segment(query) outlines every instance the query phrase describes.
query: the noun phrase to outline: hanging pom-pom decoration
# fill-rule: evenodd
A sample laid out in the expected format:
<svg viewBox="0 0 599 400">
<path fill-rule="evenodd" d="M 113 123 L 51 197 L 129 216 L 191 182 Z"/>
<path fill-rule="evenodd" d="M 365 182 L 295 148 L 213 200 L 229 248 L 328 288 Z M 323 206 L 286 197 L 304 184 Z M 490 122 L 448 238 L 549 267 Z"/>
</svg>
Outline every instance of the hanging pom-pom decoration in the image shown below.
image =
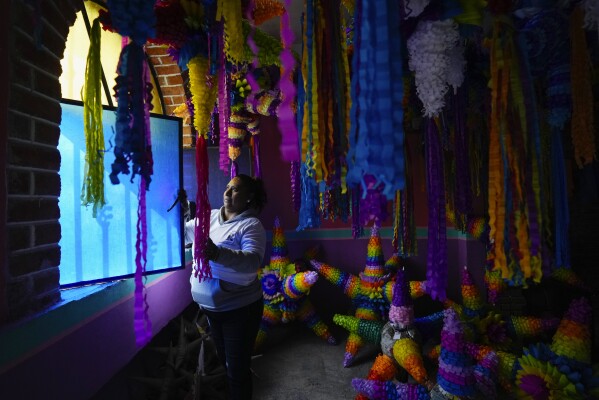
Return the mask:
<svg viewBox="0 0 599 400">
<path fill-rule="evenodd" d="M 94 19 L 90 35 L 90 45 L 88 53 L 84 86 L 82 90 L 82 97 L 84 109 L 84 131 L 86 140 L 85 169 L 84 182 L 81 194 L 82 205 L 87 206 L 91 204 L 93 208 L 93 218 L 97 216 L 97 210 L 105 205 L 104 188 L 104 138 L 102 121 L 101 80 L 102 70 L 100 60 L 100 24 L 99 19 Z"/>
</svg>

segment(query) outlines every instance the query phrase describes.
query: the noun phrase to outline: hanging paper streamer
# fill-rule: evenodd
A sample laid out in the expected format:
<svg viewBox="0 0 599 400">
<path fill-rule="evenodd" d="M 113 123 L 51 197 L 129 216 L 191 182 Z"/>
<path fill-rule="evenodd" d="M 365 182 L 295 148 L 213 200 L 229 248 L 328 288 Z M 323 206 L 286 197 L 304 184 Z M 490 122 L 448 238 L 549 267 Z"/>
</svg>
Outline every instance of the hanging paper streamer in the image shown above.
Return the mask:
<svg viewBox="0 0 599 400">
<path fill-rule="evenodd" d="M 147 99 L 148 88 L 142 78 L 144 74 L 145 54 L 143 48 L 134 41 L 123 48 L 119 61 L 118 72 L 115 89 L 117 100 L 117 104 L 115 128 L 115 158 L 110 176 L 112 184 L 119 184 L 118 174 L 131 174 L 131 180 L 138 174 L 144 177 L 148 188 L 151 181 L 152 170 L 151 149 L 145 138 L 145 105 L 148 101 L 151 106 L 151 98 Z M 131 160 L 131 171 L 128 165 Z"/>
<path fill-rule="evenodd" d="M 447 272 L 447 245 L 446 230 L 445 197 L 444 178 L 442 166 L 443 158 L 439 133 L 434 119 L 428 119 L 427 124 L 426 147 L 426 167 L 427 173 L 426 178 L 429 215 L 427 245 L 427 290 L 432 298 L 441 301 L 446 300 Z"/>
<path fill-rule="evenodd" d="M 196 142 L 196 169 L 197 181 L 196 208 L 194 238 L 194 276 L 198 278 L 200 282 L 208 278 L 212 277 L 209 261 L 205 253 L 206 245 L 209 237 L 211 208 L 208 197 L 209 169 L 206 140 L 205 135 L 199 135 Z"/>
<path fill-rule="evenodd" d="M 313 80 L 315 75 L 312 71 L 313 42 L 307 39 L 313 36 L 313 20 L 314 6 L 313 1 L 306 1 L 306 15 L 304 19 L 304 34 L 302 58 L 302 74 L 298 78 L 297 100 L 298 106 L 297 124 L 302 129 L 297 133 L 301 132 L 302 152 L 303 159 L 300 168 L 301 185 L 299 185 L 301 201 L 298 220 L 298 231 L 308 228 L 316 228 L 320 226 L 320 217 L 318 213 L 319 205 L 319 198 L 317 185 L 315 179 L 315 150 L 318 146 L 313 143 L 318 140 L 318 135 L 313 135 L 313 119 L 312 106 L 314 102 Z"/>
<path fill-rule="evenodd" d="M 153 164 L 149 115 L 152 107 L 151 84 L 148 67 L 143 46 L 148 38 L 155 35 L 156 20 L 152 2 L 138 1 L 108 0 L 107 4 L 112 24 L 123 37 L 123 46 L 119 59 L 115 89 L 117 102 L 115 129 L 115 158 L 110 176 L 112 184 L 119 184 L 118 174 L 131 174 L 131 181 L 138 173 L 140 177 L 136 249 L 135 300 L 134 326 L 137 346 L 142 346 L 148 343 L 152 335 L 143 276 L 145 272 L 147 257 L 146 192 L 149 188 L 153 171 Z M 127 45 L 126 37 L 130 37 L 133 41 Z M 132 164 L 129 170 L 129 160 Z"/>
<path fill-rule="evenodd" d="M 135 283 L 134 302 L 134 327 L 136 340 L 136 344 L 141 347 L 149 343 L 152 337 L 152 325 L 148 315 L 147 294 L 144 283 L 144 273 L 146 268 L 147 258 L 147 240 L 148 236 L 146 218 L 146 190 L 147 190 L 145 178 L 143 176 L 140 179 L 139 194 L 137 230 L 136 245 L 136 258 L 135 256 L 136 269 L 134 279 Z"/>
<path fill-rule="evenodd" d="M 145 0 L 107 0 L 107 7 L 109 11 L 112 25 L 121 36 L 131 38 L 131 40 L 141 46 L 145 44 L 148 38 L 155 37 L 156 17 L 154 10 L 154 2 L 150 2 Z"/>
<path fill-rule="evenodd" d="M 399 18 L 399 3 L 391 1 L 378 1 L 374 4 L 368 1 L 361 1 L 356 7 L 356 21 L 352 75 L 352 97 L 350 142 L 347 179 L 348 184 L 355 186 L 363 182 L 365 176 L 371 175 L 382 188 L 382 193 L 387 200 L 393 200 L 396 191 L 405 188 L 404 138 L 403 125 L 403 76 Z"/>
<path fill-rule="evenodd" d="M 244 59 L 243 53 L 244 51 L 244 38 L 242 24 L 242 13 L 241 2 L 226 0 L 218 0 L 216 17 L 216 21 L 222 21 L 224 24 L 224 30 L 223 34 L 224 38 L 224 50 L 228 60 L 234 63 L 238 63 Z"/>
<path fill-rule="evenodd" d="M 102 71 L 100 60 L 100 22 L 97 17 L 93 23 L 90 35 L 90 47 L 88 53 L 84 86 L 81 92 L 84 109 L 84 130 L 86 141 L 84 184 L 81 193 L 81 200 L 83 206 L 93 205 L 92 214 L 96 218 L 98 209 L 105 205 L 104 188 L 104 138 L 102 121 L 101 80 Z"/>
<path fill-rule="evenodd" d="M 216 98 L 217 85 L 213 83 L 213 77 L 209 73 L 209 65 L 208 60 L 200 56 L 196 56 L 188 63 L 190 88 L 194 109 L 194 126 L 198 135 L 196 143 L 196 175 L 197 179 L 196 220 L 194 239 L 194 263 L 196 267 L 194 274 L 200 281 L 212 276 L 208 260 L 205 254 L 209 230 L 209 224 L 210 206 L 207 193 L 208 181 L 208 164 L 206 142 L 205 142 L 209 128 L 211 112 Z"/>
</svg>

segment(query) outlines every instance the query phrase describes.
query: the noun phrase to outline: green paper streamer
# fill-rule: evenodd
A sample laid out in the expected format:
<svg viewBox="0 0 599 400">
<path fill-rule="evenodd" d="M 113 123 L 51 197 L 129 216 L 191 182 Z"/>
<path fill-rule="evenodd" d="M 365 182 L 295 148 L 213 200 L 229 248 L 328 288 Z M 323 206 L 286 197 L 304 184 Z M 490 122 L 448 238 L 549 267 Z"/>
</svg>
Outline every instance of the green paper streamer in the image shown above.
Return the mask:
<svg viewBox="0 0 599 400">
<path fill-rule="evenodd" d="M 104 160 L 103 156 L 104 150 L 104 139 L 102 119 L 101 82 L 101 71 L 100 52 L 101 32 L 99 19 L 94 19 L 90 35 L 90 45 L 87 60 L 84 85 L 81 92 L 81 96 L 84 107 L 84 130 L 86 145 L 84 180 L 81 194 L 82 205 L 86 206 L 93 205 L 93 217 L 96 217 L 98 209 L 105 205 L 104 188 Z"/>
</svg>

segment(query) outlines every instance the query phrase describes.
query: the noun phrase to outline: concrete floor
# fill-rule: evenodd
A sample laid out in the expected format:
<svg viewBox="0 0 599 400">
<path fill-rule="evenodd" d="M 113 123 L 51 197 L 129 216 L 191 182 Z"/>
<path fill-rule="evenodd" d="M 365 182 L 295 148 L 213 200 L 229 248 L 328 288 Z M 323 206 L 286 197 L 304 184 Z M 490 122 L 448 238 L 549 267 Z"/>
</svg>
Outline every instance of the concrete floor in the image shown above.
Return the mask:
<svg viewBox="0 0 599 400">
<path fill-rule="evenodd" d="M 329 327 L 339 344 L 332 345 L 321 339 L 302 324 L 294 323 L 275 326 L 269 334 L 259 355 L 255 356 L 252 365 L 254 376 L 254 400 L 342 400 L 355 398 L 356 394 L 351 385 L 351 380 L 355 377 L 366 377 L 378 352 L 377 346 L 367 345 L 360 350 L 352 367 L 344 368 L 343 363 L 347 331 L 331 322 Z M 180 320 L 176 318 L 155 337 L 150 345 L 144 349 L 124 368 L 115 375 L 91 400 L 193 400 L 189 377 L 197 367 L 197 348 L 193 353 L 185 365 L 175 372 L 170 371 L 164 349 L 177 344 Z M 223 399 L 224 381 L 217 381 L 209 391 L 217 390 L 216 395 L 202 394 L 201 400 L 219 400 Z M 198 308 L 193 306 L 182 314 L 185 320 L 192 320 Z M 215 360 L 214 356 L 206 358 L 213 360 L 209 369 L 213 370 Z M 173 378 L 168 384 L 167 377 L 169 372 Z M 187 378 L 179 371 L 187 370 Z"/>
<path fill-rule="evenodd" d="M 292 326 L 279 327 L 279 331 L 270 336 L 263 354 L 254 359 L 253 363 L 254 379 L 254 400 L 342 400 L 355 398 L 356 394 L 351 385 L 351 380 L 356 377 L 362 378 L 366 377 L 379 350 L 374 346 L 365 346 L 360 350 L 352 367 L 344 368 L 343 363 L 347 334 L 342 330 L 331 327 L 334 335 L 338 340 L 338 345 L 330 345 L 303 326 Z"/>
</svg>

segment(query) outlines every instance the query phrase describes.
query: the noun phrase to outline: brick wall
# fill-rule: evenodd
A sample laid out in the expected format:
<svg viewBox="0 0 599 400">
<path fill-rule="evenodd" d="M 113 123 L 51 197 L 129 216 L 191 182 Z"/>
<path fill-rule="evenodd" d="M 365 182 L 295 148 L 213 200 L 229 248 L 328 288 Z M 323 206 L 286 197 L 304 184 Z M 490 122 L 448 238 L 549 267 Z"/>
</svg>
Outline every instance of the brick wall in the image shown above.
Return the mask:
<svg viewBox="0 0 599 400">
<path fill-rule="evenodd" d="M 0 242 L 2 247 L 0 249 L 0 266 L 7 266 L 7 235 L 5 227 L 6 223 L 6 170 L 5 163 L 0 163 L 1 167 L 0 176 L 0 213 Z M 10 2 L 6 2 L 3 13 L 0 13 L 0 77 L 8 77 L 9 58 L 7 49 L 8 43 L 9 16 L 11 11 Z M 0 148 L 3 149 L 0 159 L 6 160 L 6 145 L 7 141 L 6 137 L 7 115 L 9 92 L 9 85 L 7 79 L 0 79 Z M 0 267 L 0 325 L 8 319 L 8 308 L 6 292 L 6 284 L 7 272 L 4 267 Z"/>
<path fill-rule="evenodd" d="M 180 105 L 185 102 L 186 96 L 181 71 L 179 67 L 168 54 L 166 46 L 154 45 L 147 45 L 146 50 L 149 59 L 152 64 L 156 74 L 164 102 L 165 108 L 164 113 L 167 115 L 172 115 L 174 110 Z M 193 140 L 192 135 L 193 135 L 191 126 L 186 122 L 183 123 L 183 146 L 188 148 L 192 146 Z"/>
<path fill-rule="evenodd" d="M 64 50 L 69 28 L 74 22 L 77 10 L 83 5 L 79 0 L 61 0 L 36 2 L 10 1 L 10 18 L 8 22 L 9 66 L 7 71 L 9 96 L 6 111 L 6 162 L 5 166 L 6 192 L 6 250 L 7 254 L 4 275 L 6 290 L 6 319 L 14 320 L 44 309 L 60 300 L 59 277 L 60 249 L 58 243 L 60 236 L 58 197 L 60 193 L 60 178 L 58 174 L 61 159 L 57 147 L 60 131 L 61 108 L 59 103 L 61 91 L 58 79 L 62 71 L 60 63 Z"/>
<path fill-rule="evenodd" d="M 7 236 L 3 253 L 5 257 L 4 270 L 0 277 L 0 288 L 6 287 L 0 305 L 0 322 L 21 318 L 44 309 L 60 300 L 59 279 L 60 249 L 58 243 L 61 236 L 59 198 L 61 186 L 59 172 L 61 158 L 57 146 L 60 134 L 61 109 L 60 104 L 61 92 L 59 77 L 62 72 L 60 64 L 69 30 L 83 4 L 82 0 L 58 0 L 54 1 L 10 1 L 2 28 L 6 28 L 3 42 L 8 44 L 7 60 L 1 63 L 8 80 L 3 82 L 7 90 L 2 90 L 6 114 L 0 126 L 6 127 L 6 157 L 5 172 L 2 177 L 6 182 L 6 215 L 2 214 L 3 235 Z M 174 109 L 186 100 L 180 69 L 168 55 L 164 46 L 148 46 L 147 51 L 161 89 L 165 106 L 165 114 L 172 115 Z M 193 144 L 191 126 L 184 124 L 183 141 L 185 148 Z"/>
</svg>

